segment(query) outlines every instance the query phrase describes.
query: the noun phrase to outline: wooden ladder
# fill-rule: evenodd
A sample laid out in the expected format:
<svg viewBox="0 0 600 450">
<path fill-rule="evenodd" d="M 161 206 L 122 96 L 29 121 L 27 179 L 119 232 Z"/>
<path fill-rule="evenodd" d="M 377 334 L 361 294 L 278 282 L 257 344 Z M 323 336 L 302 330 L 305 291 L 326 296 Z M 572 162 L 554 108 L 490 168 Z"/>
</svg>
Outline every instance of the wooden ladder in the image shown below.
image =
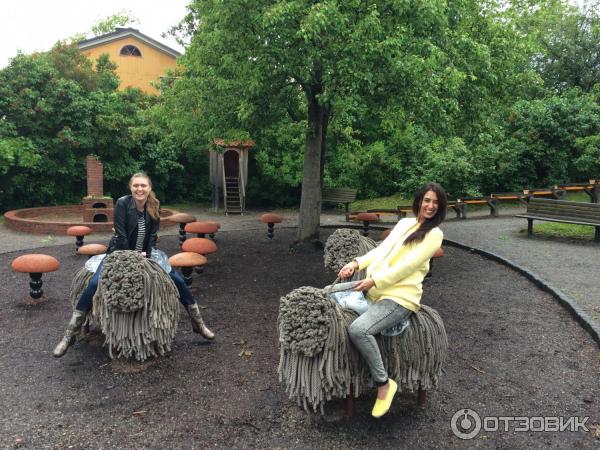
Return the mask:
<svg viewBox="0 0 600 450">
<path fill-rule="evenodd" d="M 240 179 L 237 177 L 224 177 L 224 194 L 225 214 L 243 214 L 244 210 L 244 205 L 243 198 L 242 194 L 240 190 Z"/>
</svg>

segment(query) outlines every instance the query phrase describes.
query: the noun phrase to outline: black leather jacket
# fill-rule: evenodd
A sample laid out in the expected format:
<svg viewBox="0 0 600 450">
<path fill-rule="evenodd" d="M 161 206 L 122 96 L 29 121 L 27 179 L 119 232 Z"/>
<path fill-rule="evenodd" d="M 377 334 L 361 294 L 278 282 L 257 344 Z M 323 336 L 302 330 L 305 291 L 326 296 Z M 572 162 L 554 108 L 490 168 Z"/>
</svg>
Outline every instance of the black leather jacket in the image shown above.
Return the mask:
<svg viewBox="0 0 600 450">
<path fill-rule="evenodd" d="M 107 253 L 110 253 L 115 250 L 135 250 L 136 246 L 138 225 L 137 211 L 135 201 L 131 195 L 126 195 L 117 200 L 114 211 L 114 234 L 111 239 Z M 143 252 L 146 252 L 146 256 L 150 258 L 151 250 L 156 247 L 157 234 L 159 227 L 159 220 L 153 218 L 146 212 L 145 219 L 146 232 L 143 245 Z"/>
</svg>

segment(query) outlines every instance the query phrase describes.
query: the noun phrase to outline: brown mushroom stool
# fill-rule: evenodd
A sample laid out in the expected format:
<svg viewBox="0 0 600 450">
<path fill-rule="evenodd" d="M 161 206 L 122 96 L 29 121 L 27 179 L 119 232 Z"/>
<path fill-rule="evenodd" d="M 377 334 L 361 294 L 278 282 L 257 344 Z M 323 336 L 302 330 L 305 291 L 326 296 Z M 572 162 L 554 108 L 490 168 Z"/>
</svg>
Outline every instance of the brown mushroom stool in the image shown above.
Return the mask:
<svg viewBox="0 0 600 450">
<path fill-rule="evenodd" d="M 221 226 L 221 224 L 217 221 L 206 221 L 206 223 L 214 224 L 217 226 L 217 230 L 220 230 Z M 215 236 L 215 232 L 211 233 L 209 233 L 209 238 L 213 240 L 214 240 Z"/>
<path fill-rule="evenodd" d="M 55 271 L 59 269 L 60 265 L 59 261 L 55 258 L 51 256 L 43 254 L 26 254 L 18 257 L 12 261 L 11 266 L 14 271 L 24 273 L 29 273 L 30 277 L 30 296 L 34 301 L 39 300 L 43 296 L 42 283 L 42 274 Z"/>
<path fill-rule="evenodd" d="M 218 224 L 215 222 L 198 221 L 189 223 L 185 227 L 185 231 L 189 233 L 195 233 L 198 238 L 205 238 L 205 234 L 215 234 L 218 230 Z"/>
<path fill-rule="evenodd" d="M 371 222 L 375 222 L 379 221 L 379 216 L 374 213 L 370 213 L 365 212 L 361 213 L 358 213 L 353 220 L 362 221 L 363 225 L 363 231 L 362 233 L 364 237 L 368 236 L 369 232 L 369 226 Z"/>
<path fill-rule="evenodd" d="M 265 213 L 260 216 L 260 222 L 268 224 L 268 230 L 267 235 L 269 239 L 272 239 L 274 235 L 274 224 L 281 223 L 283 219 L 280 215 L 273 213 Z"/>
<path fill-rule="evenodd" d="M 392 230 L 393 229 L 387 229 L 383 230 L 380 236 L 380 240 L 383 240 L 388 237 Z"/>
<path fill-rule="evenodd" d="M 197 266 L 202 266 L 206 264 L 208 260 L 204 256 L 194 252 L 182 252 L 169 257 L 169 264 L 173 267 L 180 268 L 184 278 L 185 282 L 188 287 L 192 284 L 192 280 L 193 268 Z"/>
<path fill-rule="evenodd" d="M 67 229 L 67 235 L 76 237 L 76 252 L 82 246 L 84 241 L 84 237 L 92 232 L 91 228 L 84 226 L 72 226 Z"/>
<path fill-rule="evenodd" d="M 102 244 L 87 244 L 80 247 L 77 253 L 81 255 L 87 255 L 89 259 L 92 256 L 103 254 L 107 252 L 107 246 Z"/>
<path fill-rule="evenodd" d="M 430 268 L 428 273 L 427 273 L 425 277 L 428 278 L 432 276 L 433 263 L 434 259 L 437 259 L 443 256 L 444 256 L 444 251 L 443 247 L 438 248 L 430 260 Z"/>
<path fill-rule="evenodd" d="M 186 239 L 187 238 L 185 228 L 185 224 L 196 221 L 195 217 L 189 214 L 185 213 L 177 213 L 167 217 L 169 218 L 165 219 L 179 224 L 179 245 L 181 246 Z"/>
<path fill-rule="evenodd" d="M 217 246 L 212 240 L 204 238 L 190 238 L 185 241 L 182 246 L 182 250 L 185 252 L 192 252 L 204 255 L 215 253 L 217 250 Z M 195 268 L 197 274 L 203 271 L 201 265 Z"/>
</svg>

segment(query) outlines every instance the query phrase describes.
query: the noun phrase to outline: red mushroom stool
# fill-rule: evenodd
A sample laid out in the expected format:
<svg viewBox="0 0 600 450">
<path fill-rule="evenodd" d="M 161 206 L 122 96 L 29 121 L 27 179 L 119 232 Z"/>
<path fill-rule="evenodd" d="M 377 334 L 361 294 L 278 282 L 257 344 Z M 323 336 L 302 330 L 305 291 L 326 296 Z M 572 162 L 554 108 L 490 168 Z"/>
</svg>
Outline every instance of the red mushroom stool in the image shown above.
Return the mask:
<svg viewBox="0 0 600 450">
<path fill-rule="evenodd" d="M 204 238 L 206 234 L 213 234 L 217 232 L 219 225 L 215 222 L 198 221 L 189 223 L 185 227 L 185 231 L 189 233 L 195 233 L 198 238 Z"/>
<path fill-rule="evenodd" d="M 428 278 L 432 276 L 433 263 L 434 259 L 436 259 L 440 258 L 444 256 L 444 251 L 443 247 L 438 248 L 430 260 L 430 267 L 429 271 L 426 275 L 425 277 Z"/>
<path fill-rule="evenodd" d="M 358 213 L 354 218 L 354 220 L 361 221 L 362 221 L 363 225 L 363 233 L 362 231 L 363 236 L 368 236 L 369 232 L 369 226 L 371 222 L 375 222 L 379 221 L 379 217 L 377 214 L 373 213 L 361 212 L 363 213 Z"/>
<path fill-rule="evenodd" d="M 170 216 L 165 219 L 179 224 L 179 245 L 181 246 L 186 239 L 187 238 L 185 228 L 185 224 L 196 221 L 195 217 L 189 214 L 185 213 L 177 213 Z"/>
<path fill-rule="evenodd" d="M 274 235 L 274 225 L 277 223 L 281 223 L 283 219 L 280 215 L 273 213 L 266 213 L 261 215 L 259 220 L 263 223 L 267 223 L 268 226 L 267 235 L 269 239 L 272 239 Z"/>
<path fill-rule="evenodd" d="M 84 237 L 92 232 L 91 228 L 84 226 L 72 226 L 67 229 L 67 235 L 76 237 L 76 252 L 82 246 L 84 241 Z"/>
<path fill-rule="evenodd" d="M 209 223 L 214 224 L 217 226 L 217 230 L 220 230 L 221 226 L 221 224 L 217 221 L 206 221 L 206 223 Z M 213 233 L 209 233 L 209 237 L 214 240 L 215 236 L 215 235 L 214 231 Z"/>
<path fill-rule="evenodd" d="M 380 240 L 384 241 L 383 240 L 388 237 L 392 230 L 390 229 L 387 229 L 383 230 L 380 236 Z"/>
<path fill-rule="evenodd" d="M 207 261 L 206 257 L 200 254 L 193 252 L 182 252 L 174 255 L 169 258 L 169 264 L 173 267 L 180 268 L 187 286 L 190 286 L 192 282 L 192 278 L 193 268 L 197 266 L 201 266 L 206 265 Z"/>
<path fill-rule="evenodd" d="M 81 246 L 78 251 L 78 254 L 83 255 L 87 255 L 89 259 L 89 257 L 106 253 L 107 249 L 107 246 L 102 244 L 88 244 Z"/>
<path fill-rule="evenodd" d="M 42 284 L 42 274 L 55 271 L 59 269 L 60 265 L 59 261 L 55 258 L 51 256 L 43 254 L 26 254 L 18 257 L 12 261 L 11 266 L 14 271 L 24 273 L 29 273 L 30 277 L 30 296 L 34 301 L 40 299 L 43 295 Z"/>
<path fill-rule="evenodd" d="M 215 253 L 217 250 L 217 246 L 212 240 L 204 238 L 190 238 L 185 241 L 182 246 L 182 250 L 185 252 L 192 252 L 204 255 Z M 202 273 L 202 266 L 197 266 L 195 269 L 196 273 Z"/>
</svg>

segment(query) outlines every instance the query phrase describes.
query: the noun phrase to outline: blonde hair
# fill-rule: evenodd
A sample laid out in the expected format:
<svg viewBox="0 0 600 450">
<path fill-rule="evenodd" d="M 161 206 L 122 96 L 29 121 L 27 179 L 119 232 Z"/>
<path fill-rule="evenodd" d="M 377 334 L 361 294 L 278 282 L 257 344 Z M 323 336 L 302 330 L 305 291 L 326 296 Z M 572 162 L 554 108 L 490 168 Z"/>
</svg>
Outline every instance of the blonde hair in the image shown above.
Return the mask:
<svg viewBox="0 0 600 450">
<path fill-rule="evenodd" d="M 160 206 L 160 202 L 157 198 L 152 188 L 153 187 L 152 182 L 149 176 L 143 172 L 137 172 L 131 176 L 129 183 L 130 190 L 134 179 L 139 177 L 147 179 L 149 185 L 151 189 L 146 203 L 146 210 L 151 217 L 159 221 L 160 216 L 159 211 Z"/>
</svg>

